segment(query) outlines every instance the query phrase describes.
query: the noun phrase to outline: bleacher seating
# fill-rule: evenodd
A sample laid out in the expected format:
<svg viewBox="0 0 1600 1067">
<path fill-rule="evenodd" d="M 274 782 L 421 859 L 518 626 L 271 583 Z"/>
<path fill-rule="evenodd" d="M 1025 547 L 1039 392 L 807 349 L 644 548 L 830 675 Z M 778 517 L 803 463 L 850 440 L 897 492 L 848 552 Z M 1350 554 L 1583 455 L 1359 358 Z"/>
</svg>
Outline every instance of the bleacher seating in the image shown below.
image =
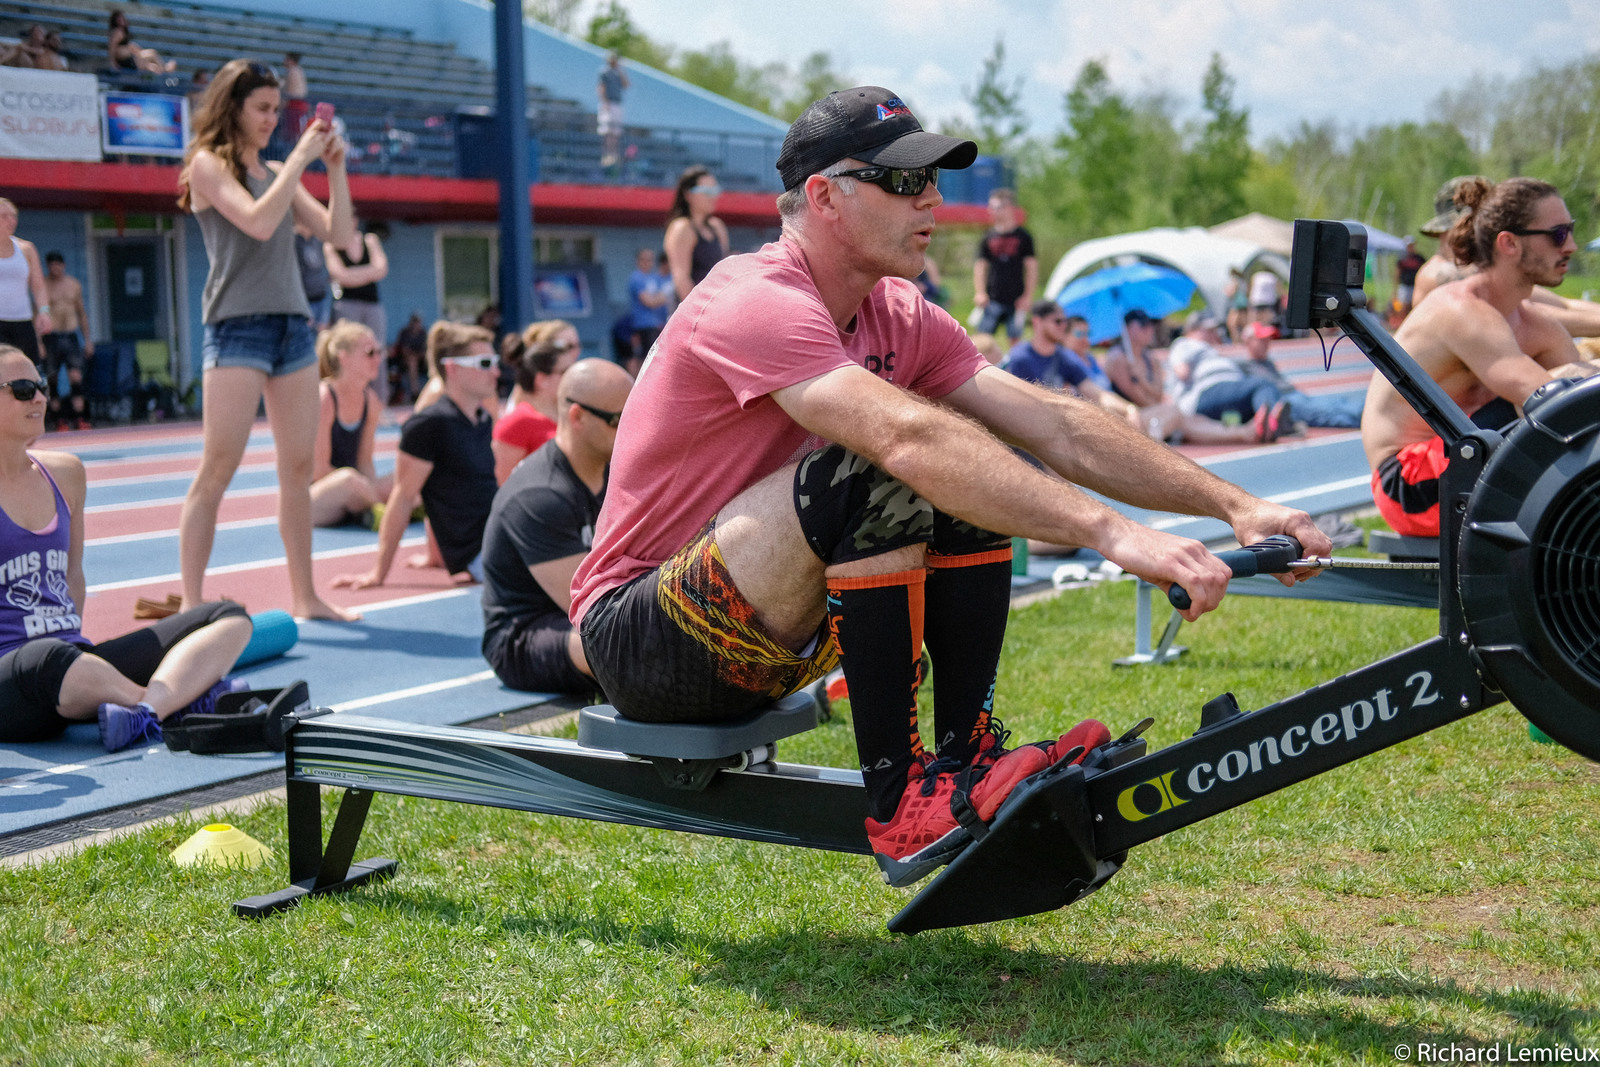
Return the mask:
<svg viewBox="0 0 1600 1067">
<path fill-rule="evenodd" d="M 194 71 L 212 69 L 237 56 L 253 56 L 278 65 L 284 52 L 300 52 L 314 101 L 331 101 L 346 125 L 353 173 L 460 176 L 456 114 L 488 114 L 494 103 L 493 71 L 482 62 L 457 53 L 453 44 L 419 39 L 409 31 L 354 21 L 292 17 L 179 0 L 163 4 L 117 3 L 104 0 L 0 0 L 0 34 L 23 32 L 35 22 L 60 30 L 72 69 L 97 74 L 108 87 L 174 93 L 189 93 Z M 696 162 L 712 166 L 725 188 L 773 190 L 779 139 L 694 130 L 629 127 L 624 137 L 629 149 L 620 171 L 600 168 L 601 147 L 593 108 L 532 85 L 527 92 L 530 124 L 537 143 L 538 181 L 672 185 L 683 168 Z M 172 75 L 108 70 L 105 49 L 109 12 L 123 9 L 138 41 L 178 64 Z"/>
</svg>

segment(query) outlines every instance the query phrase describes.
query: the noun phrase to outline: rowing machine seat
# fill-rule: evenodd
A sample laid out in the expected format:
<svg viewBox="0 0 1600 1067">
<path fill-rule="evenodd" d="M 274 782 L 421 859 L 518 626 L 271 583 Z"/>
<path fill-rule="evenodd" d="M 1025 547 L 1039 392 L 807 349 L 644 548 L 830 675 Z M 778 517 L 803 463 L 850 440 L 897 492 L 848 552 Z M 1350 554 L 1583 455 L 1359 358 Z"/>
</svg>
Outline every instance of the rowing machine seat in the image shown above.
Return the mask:
<svg viewBox="0 0 1600 1067">
<path fill-rule="evenodd" d="M 656 723 L 626 719 L 611 705 L 583 707 L 578 716 L 578 743 L 585 747 L 624 752 L 631 755 L 689 760 L 713 760 L 733 756 L 812 729 L 829 717 L 826 696 L 819 683 L 785 697 L 742 718 L 718 723 Z"/>
</svg>

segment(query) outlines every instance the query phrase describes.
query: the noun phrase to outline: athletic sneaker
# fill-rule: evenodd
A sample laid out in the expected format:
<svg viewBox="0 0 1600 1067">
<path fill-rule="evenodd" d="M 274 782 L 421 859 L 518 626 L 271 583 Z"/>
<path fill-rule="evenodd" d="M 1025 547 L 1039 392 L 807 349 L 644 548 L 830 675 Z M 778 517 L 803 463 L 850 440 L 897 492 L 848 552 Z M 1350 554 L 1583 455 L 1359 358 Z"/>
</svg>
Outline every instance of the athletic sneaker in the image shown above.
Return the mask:
<svg viewBox="0 0 1600 1067">
<path fill-rule="evenodd" d="M 885 824 L 869 816 L 865 821 L 869 842 L 886 881 L 892 886 L 906 886 L 955 858 L 972 840 L 968 831 L 959 824 L 951 808 L 951 799 L 958 786 L 957 778 L 967 772 L 954 759 L 936 760 L 924 753 L 919 762 L 914 762 L 908 774 L 908 784 L 893 818 Z"/>
<path fill-rule="evenodd" d="M 1003 746 L 1010 736 L 998 720 L 991 719 L 988 732 L 979 740 L 979 752 L 973 766 L 986 768 L 981 781 L 972 787 L 970 798 L 978 817 L 988 823 L 1019 782 L 1054 764 L 1081 746 L 1082 751 L 1072 758 L 1071 763 L 1080 763 L 1089 752 L 1111 740 L 1108 728 L 1097 720 L 1085 719 L 1055 740 L 1031 743 L 1009 750 Z"/>
<path fill-rule="evenodd" d="M 108 752 L 117 752 L 141 742 L 155 743 L 162 740 L 162 731 L 160 722 L 150 705 L 141 702 L 130 707 L 112 703 L 101 703 L 98 709 L 98 724 L 102 744 Z"/>
</svg>

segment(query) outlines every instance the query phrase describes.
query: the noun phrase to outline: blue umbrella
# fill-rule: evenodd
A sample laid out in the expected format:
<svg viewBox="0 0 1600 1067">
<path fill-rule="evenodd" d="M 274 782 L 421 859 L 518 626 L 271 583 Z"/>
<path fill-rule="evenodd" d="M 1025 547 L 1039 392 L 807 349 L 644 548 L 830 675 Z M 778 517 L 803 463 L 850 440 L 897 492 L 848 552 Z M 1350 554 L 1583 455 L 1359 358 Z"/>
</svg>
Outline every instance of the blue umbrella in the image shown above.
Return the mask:
<svg viewBox="0 0 1600 1067">
<path fill-rule="evenodd" d="M 1137 308 L 1155 319 L 1186 307 L 1195 292 L 1196 284 L 1180 271 L 1137 261 L 1127 265 L 1108 267 L 1074 280 L 1059 293 L 1057 301 L 1068 314 L 1081 316 L 1088 320 L 1091 338 L 1097 343 L 1121 335 L 1124 314 Z"/>
</svg>

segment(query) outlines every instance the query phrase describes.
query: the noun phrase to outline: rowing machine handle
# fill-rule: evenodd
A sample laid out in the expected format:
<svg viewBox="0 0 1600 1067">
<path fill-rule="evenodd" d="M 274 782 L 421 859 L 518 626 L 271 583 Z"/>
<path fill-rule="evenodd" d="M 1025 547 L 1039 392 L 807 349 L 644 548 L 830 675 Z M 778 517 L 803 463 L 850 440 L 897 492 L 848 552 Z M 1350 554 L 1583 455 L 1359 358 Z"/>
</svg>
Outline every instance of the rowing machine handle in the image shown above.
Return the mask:
<svg viewBox="0 0 1600 1067">
<path fill-rule="evenodd" d="M 1234 550 L 1217 553 L 1218 559 L 1228 566 L 1233 577 L 1248 577 L 1258 574 L 1279 574 L 1288 572 L 1290 561 L 1301 558 L 1302 546 L 1297 540 L 1287 535 L 1273 535 L 1263 541 Z M 1187 592 L 1180 585 L 1174 584 L 1168 588 L 1168 598 L 1173 607 L 1181 611 L 1189 608 L 1192 602 Z"/>
</svg>

